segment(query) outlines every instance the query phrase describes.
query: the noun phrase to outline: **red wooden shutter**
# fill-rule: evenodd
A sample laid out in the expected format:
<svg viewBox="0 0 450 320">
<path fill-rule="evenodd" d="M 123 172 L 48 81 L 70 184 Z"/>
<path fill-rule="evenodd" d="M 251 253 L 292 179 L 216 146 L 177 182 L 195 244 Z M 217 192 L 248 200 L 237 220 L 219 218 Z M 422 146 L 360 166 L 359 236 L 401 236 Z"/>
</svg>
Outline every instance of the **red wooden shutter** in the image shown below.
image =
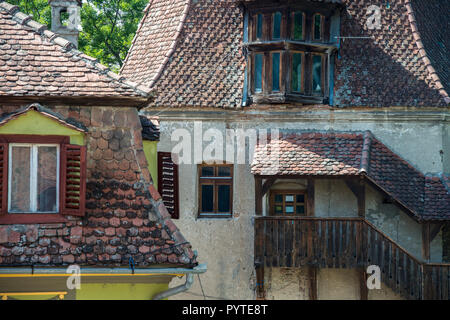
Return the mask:
<svg viewBox="0 0 450 320">
<path fill-rule="evenodd" d="M 179 218 L 179 203 L 178 195 L 179 191 L 178 178 L 178 165 L 173 162 L 171 152 L 158 152 L 158 190 L 166 207 L 172 218 L 177 219 Z"/>
<path fill-rule="evenodd" d="M 84 146 L 63 144 L 61 150 L 61 199 L 61 213 L 67 215 L 83 216 L 85 212 L 86 184 L 86 147 Z"/>
<path fill-rule="evenodd" d="M 0 143 L 0 215 L 7 213 L 8 208 L 7 210 L 8 204 L 7 202 L 8 194 L 8 143 Z"/>
</svg>

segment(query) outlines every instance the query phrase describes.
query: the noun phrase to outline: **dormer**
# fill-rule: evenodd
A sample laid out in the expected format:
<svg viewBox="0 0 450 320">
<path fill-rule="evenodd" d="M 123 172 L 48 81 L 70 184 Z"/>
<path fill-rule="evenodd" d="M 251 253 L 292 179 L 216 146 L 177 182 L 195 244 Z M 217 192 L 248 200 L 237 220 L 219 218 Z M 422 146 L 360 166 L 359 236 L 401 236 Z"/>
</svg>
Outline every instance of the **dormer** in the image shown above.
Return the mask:
<svg viewBox="0 0 450 320">
<path fill-rule="evenodd" d="M 339 4 L 324 2 L 319 3 L 306 0 L 302 1 L 246 1 L 245 38 L 245 46 L 247 50 L 247 82 L 248 102 L 256 104 L 276 103 L 329 104 L 333 89 L 331 80 L 334 74 L 334 60 L 338 46 L 340 17 Z"/>
</svg>

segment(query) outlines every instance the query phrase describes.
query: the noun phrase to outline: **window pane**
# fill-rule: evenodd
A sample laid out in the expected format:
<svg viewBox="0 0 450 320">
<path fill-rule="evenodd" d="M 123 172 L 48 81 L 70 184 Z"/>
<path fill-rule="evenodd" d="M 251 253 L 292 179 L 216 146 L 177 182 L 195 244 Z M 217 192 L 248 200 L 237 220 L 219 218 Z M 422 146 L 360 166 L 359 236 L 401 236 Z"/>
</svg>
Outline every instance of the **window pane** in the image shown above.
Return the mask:
<svg viewBox="0 0 450 320">
<path fill-rule="evenodd" d="M 322 19 L 321 15 L 315 15 L 314 18 L 314 40 L 319 40 L 321 39 Z"/>
<path fill-rule="evenodd" d="M 56 212 L 57 210 L 57 148 L 53 146 L 38 147 L 37 180 L 37 212 Z M 78 172 L 73 174 L 79 174 Z"/>
<path fill-rule="evenodd" d="M 230 204 L 230 195 L 231 197 L 230 190 L 231 190 L 230 185 L 219 185 L 218 188 L 218 212 L 222 213 L 229 212 L 231 211 Z"/>
<path fill-rule="evenodd" d="M 294 212 L 294 206 L 286 206 L 285 210 L 286 212 L 286 214 L 293 214 Z"/>
<path fill-rule="evenodd" d="M 280 89 L 280 53 L 273 53 L 272 56 L 272 82 L 272 91 L 279 91 Z"/>
<path fill-rule="evenodd" d="M 292 65 L 292 91 L 295 92 L 301 92 L 302 86 L 302 58 L 302 54 L 300 53 L 295 53 L 293 54 Z"/>
<path fill-rule="evenodd" d="M 273 34 L 272 38 L 275 39 L 280 39 L 281 35 L 281 23 L 282 15 L 280 12 L 276 12 L 273 16 Z"/>
<path fill-rule="evenodd" d="M 11 167 L 11 188 L 9 192 L 11 195 L 10 212 L 31 212 L 30 199 L 30 174 L 31 152 L 31 147 L 23 147 L 15 146 L 10 149 L 12 149 L 11 160 L 12 160 Z"/>
<path fill-rule="evenodd" d="M 316 93 L 322 93 L 322 57 L 314 54 L 313 59 L 313 92 Z"/>
<path fill-rule="evenodd" d="M 305 213 L 304 206 L 296 206 L 296 213 L 299 214 L 303 214 Z"/>
<path fill-rule="evenodd" d="M 263 55 L 261 54 L 256 54 L 255 57 L 255 92 L 261 92 L 262 90 L 262 79 L 263 59 Z"/>
<path fill-rule="evenodd" d="M 214 167 L 202 167 L 201 172 L 201 176 L 204 177 L 209 177 L 214 176 Z"/>
<path fill-rule="evenodd" d="M 261 39 L 262 38 L 263 26 L 263 16 L 262 14 L 258 14 L 257 16 L 256 29 L 256 37 L 257 39 Z"/>
<path fill-rule="evenodd" d="M 214 189 L 213 185 L 203 185 L 201 186 L 202 198 L 202 203 L 201 212 L 213 212 L 214 210 L 213 203 L 214 193 Z"/>
<path fill-rule="evenodd" d="M 296 202 L 299 203 L 304 203 L 305 199 L 304 195 L 302 194 L 298 195 L 297 196 Z"/>
<path fill-rule="evenodd" d="M 285 198 L 285 202 L 290 203 L 294 202 L 294 196 L 292 195 L 286 195 Z"/>
<path fill-rule="evenodd" d="M 221 177 L 230 177 L 231 175 L 231 167 L 227 166 L 219 166 L 218 169 L 218 176 Z"/>
<path fill-rule="evenodd" d="M 279 203 L 283 203 L 283 196 L 281 194 L 277 194 L 276 196 L 275 194 L 275 202 Z"/>
<path fill-rule="evenodd" d="M 295 40 L 303 40 L 303 13 L 301 12 L 295 12 L 294 15 L 294 33 L 293 35 Z"/>
<path fill-rule="evenodd" d="M 279 205 L 275 206 L 275 213 L 278 214 L 282 214 L 283 212 L 283 207 L 281 206 L 277 206 Z"/>
</svg>

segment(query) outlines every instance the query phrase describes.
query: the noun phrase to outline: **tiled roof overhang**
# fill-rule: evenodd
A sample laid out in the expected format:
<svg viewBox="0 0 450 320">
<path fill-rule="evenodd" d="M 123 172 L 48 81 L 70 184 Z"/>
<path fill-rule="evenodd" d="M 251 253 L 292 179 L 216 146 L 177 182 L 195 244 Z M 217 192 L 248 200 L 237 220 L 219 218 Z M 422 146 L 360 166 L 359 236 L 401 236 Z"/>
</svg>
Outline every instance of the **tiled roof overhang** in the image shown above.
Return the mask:
<svg viewBox="0 0 450 320">
<path fill-rule="evenodd" d="M 94 59 L 77 50 L 72 43 L 47 29 L 47 27 L 35 21 L 29 16 L 19 11 L 19 7 L 0 0 L 0 96 L 3 102 L 15 102 L 22 103 L 33 102 L 37 100 L 46 102 L 87 103 L 93 105 L 144 105 L 150 101 L 152 95 L 148 87 L 134 83 L 114 73 Z"/>
<path fill-rule="evenodd" d="M 315 132 L 297 133 L 284 133 L 278 138 L 274 138 L 266 142 L 260 141 L 255 149 L 251 172 L 255 175 L 266 177 L 272 176 L 285 177 L 343 177 L 361 177 L 386 195 L 419 221 L 444 220 L 450 220 L 450 194 L 448 186 L 449 177 L 442 175 L 438 177 L 424 175 L 388 148 L 374 137 L 370 131 L 362 133 L 319 133 Z"/>
</svg>

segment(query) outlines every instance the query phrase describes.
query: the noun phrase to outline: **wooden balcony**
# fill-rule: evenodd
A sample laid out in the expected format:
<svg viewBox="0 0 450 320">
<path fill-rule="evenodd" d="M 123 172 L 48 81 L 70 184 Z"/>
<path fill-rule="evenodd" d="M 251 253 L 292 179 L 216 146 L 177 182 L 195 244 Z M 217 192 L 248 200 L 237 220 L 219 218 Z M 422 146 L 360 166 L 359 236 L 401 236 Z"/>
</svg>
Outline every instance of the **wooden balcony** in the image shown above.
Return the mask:
<svg viewBox="0 0 450 320">
<path fill-rule="evenodd" d="M 450 296 L 450 264 L 428 264 L 418 260 L 364 218 L 327 218 L 305 217 L 256 217 L 255 222 L 255 265 L 261 267 L 294 267 L 309 266 L 321 268 L 365 268 L 370 265 L 378 265 L 381 270 L 381 281 L 397 293 L 409 299 L 441 299 L 448 300 Z"/>
</svg>

